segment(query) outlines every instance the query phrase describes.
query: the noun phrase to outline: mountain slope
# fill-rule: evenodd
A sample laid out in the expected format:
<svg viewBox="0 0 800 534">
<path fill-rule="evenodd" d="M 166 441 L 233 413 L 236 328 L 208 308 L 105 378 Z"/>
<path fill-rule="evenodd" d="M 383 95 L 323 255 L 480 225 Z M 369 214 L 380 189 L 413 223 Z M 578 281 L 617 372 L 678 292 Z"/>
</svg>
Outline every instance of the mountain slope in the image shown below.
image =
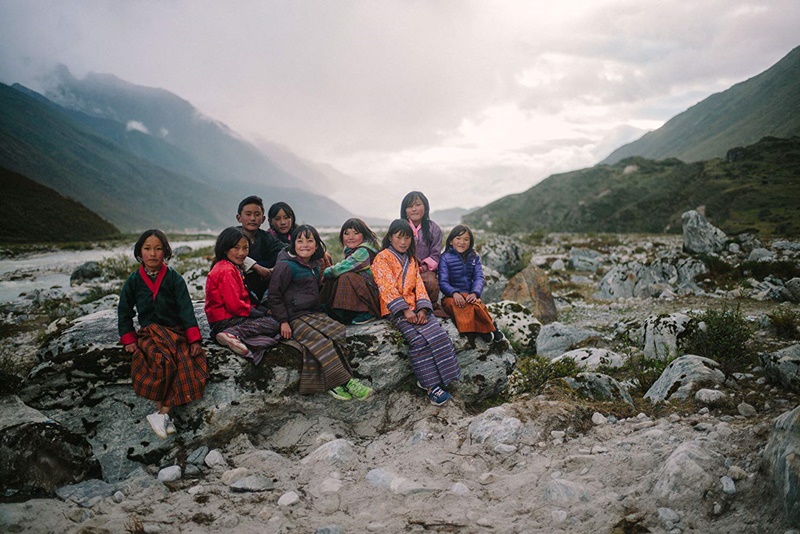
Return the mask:
<svg viewBox="0 0 800 534">
<path fill-rule="evenodd" d="M 764 235 L 800 235 L 800 136 L 789 139 L 766 138 L 752 146 L 730 150 L 727 160 L 716 159 L 688 164 L 676 159 L 654 161 L 635 157 L 610 165 L 603 165 L 550 177 L 523 193 L 507 196 L 464 216 L 466 224 L 502 233 L 521 231 L 591 232 L 659 232 L 680 230 L 680 216 L 684 211 L 703 206 L 712 223 L 729 233 L 755 228 Z"/>
<path fill-rule="evenodd" d="M 767 136 L 786 137 L 800 135 L 800 47 L 797 47 L 770 69 L 725 91 L 711 96 L 671 119 L 659 129 L 644 135 L 641 139 L 618 148 L 601 163 L 612 164 L 629 157 L 638 156 L 656 160 L 673 157 L 688 162 L 698 161 L 724 156 L 728 148 L 735 146 L 750 145 Z"/>
<path fill-rule="evenodd" d="M 156 226 L 171 230 L 217 228 L 229 224 L 240 194 L 220 190 L 194 181 L 154 165 L 123 150 L 112 142 L 79 128 L 56 109 L 0 83 L 0 166 L 24 175 L 77 201 L 125 231 L 130 231 Z"/>
<path fill-rule="evenodd" d="M 0 188 L 4 192 L 0 199 L 0 242 L 13 243 L 82 241 L 107 238 L 119 233 L 119 229 L 78 203 L 60 195 L 56 192 L 21 175 L 0 167 Z"/>
</svg>

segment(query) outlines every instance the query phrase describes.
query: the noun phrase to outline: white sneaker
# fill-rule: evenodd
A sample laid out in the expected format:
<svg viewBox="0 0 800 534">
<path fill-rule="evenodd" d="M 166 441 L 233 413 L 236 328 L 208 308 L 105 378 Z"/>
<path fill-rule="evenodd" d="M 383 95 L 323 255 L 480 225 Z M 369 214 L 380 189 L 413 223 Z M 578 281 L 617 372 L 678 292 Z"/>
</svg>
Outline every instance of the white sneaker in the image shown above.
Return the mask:
<svg viewBox="0 0 800 534">
<path fill-rule="evenodd" d="M 149 423 L 153 430 L 159 438 L 164 439 L 167 437 L 167 425 L 168 415 L 156 412 L 151 414 L 146 417 Z"/>
<path fill-rule="evenodd" d="M 224 332 L 222 332 L 216 335 L 216 341 L 221 345 L 228 348 L 238 355 L 244 355 L 250 352 L 246 345 L 239 339 L 235 336 Z"/>
<path fill-rule="evenodd" d="M 176 428 L 173 421 L 169 415 L 165 413 L 166 421 L 166 432 L 168 435 L 175 434 L 176 432 Z"/>
</svg>

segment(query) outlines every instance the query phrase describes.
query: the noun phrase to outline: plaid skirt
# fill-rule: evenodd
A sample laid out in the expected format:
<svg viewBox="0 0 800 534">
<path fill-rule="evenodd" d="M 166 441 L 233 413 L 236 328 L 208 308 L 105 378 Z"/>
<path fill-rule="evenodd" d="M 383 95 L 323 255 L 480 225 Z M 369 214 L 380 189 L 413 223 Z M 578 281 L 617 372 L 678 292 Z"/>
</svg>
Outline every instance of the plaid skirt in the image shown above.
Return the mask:
<svg viewBox="0 0 800 534">
<path fill-rule="evenodd" d="M 455 354 L 455 349 L 449 336 L 442 328 L 435 316 L 429 316 L 427 324 L 421 325 L 409 323 L 401 313 L 390 317 L 391 322 L 400 330 L 409 345 L 409 351 L 408 356 L 414 373 L 421 386 L 427 389 L 437 385 L 445 386 L 461 377 L 461 370 Z"/>
<path fill-rule="evenodd" d="M 300 394 L 310 394 L 319 393 L 347 383 L 352 377 L 352 370 L 347 357 L 349 353 L 346 343 L 345 327 L 322 313 L 315 312 L 300 316 L 290 321 L 292 338 L 285 342 L 301 351 L 302 357 L 302 365 L 299 390 Z"/>
<path fill-rule="evenodd" d="M 442 301 L 442 307 L 453 319 L 460 333 L 478 333 L 483 334 L 492 332 L 496 329 L 487 308 L 479 299 L 474 303 L 466 305 L 460 308 L 456 306 L 453 297 L 445 297 Z M 463 297 L 468 294 L 462 293 Z"/>
<path fill-rule="evenodd" d="M 186 404 L 203 396 L 208 375 L 206 358 L 204 353 L 197 357 L 192 357 L 185 331 L 181 328 L 152 324 L 141 328 L 138 332 L 138 346 L 132 357 L 131 368 L 131 376 L 135 393 L 140 396 L 163 404 L 170 407 Z"/>
<path fill-rule="evenodd" d="M 347 272 L 334 279 L 326 279 L 321 292 L 321 300 L 329 310 L 344 310 L 350 312 L 361 313 L 365 312 L 377 317 L 381 316 L 380 310 L 379 291 L 370 271 L 366 270 L 359 272 Z"/>
<path fill-rule="evenodd" d="M 247 317 L 234 317 L 210 324 L 211 334 L 213 340 L 218 333 L 225 332 L 236 337 L 246 345 L 251 352 L 241 357 L 251 360 L 257 366 L 262 360 L 266 352 L 278 344 L 280 340 L 280 326 L 277 320 L 271 315 L 259 318 Z"/>
</svg>

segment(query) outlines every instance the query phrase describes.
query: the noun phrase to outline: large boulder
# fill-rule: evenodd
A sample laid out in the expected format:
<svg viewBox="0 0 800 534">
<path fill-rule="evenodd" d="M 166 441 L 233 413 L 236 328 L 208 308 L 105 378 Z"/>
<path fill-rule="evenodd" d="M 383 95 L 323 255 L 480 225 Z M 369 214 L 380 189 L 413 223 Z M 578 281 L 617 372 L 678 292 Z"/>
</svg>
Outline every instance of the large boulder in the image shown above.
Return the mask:
<svg viewBox="0 0 800 534">
<path fill-rule="evenodd" d="M 552 360 L 568 351 L 587 346 L 595 345 L 602 340 L 602 333 L 595 331 L 555 322 L 542 327 L 536 340 L 536 350 L 537 354 Z"/>
<path fill-rule="evenodd" d="M 516 302 L 503 300 L 505 301 L 489 304 L 487 307 L 498 328 L 503 331 L 510 341 L 525 349 L 535 350 L 536 344 L 536 339 L 543 325 L 528 308 Z"/>
<path fill-rule="evenodd" d="M 693 209 L 682 214 L 682 225 L 684 241 L 683 247 L 686 252 L 695 254 L 704 253 L 715 253 L 723 251 L 727 240 L 727 236 L 723 231 L 709 223 L 707 219 L 701 214 Z"/>
<path fill-rule="evenodd" d="M 644 398 L 650 400 L 653 404 L 666 400 L 672 400 L 677 399 L 684 400 L 690 397 L 697 390 L 705 387 L 723 383 L 725 379 L 723 372 L 718 369 L 719 365 L 716 361 L 698 355 L 684 355 L 670 362 L 661 375 L 645 394 Z"/>
<path fill-rule="evenodd" d="M 506 276 L 517 269 L 522 265 L 524 253 L 523 248 L 518 240 L 508 236 L 496 236 L 491 238 L 483 244 L 476 247 L 476 251 L 481 255 L 482 264 L 491 268 Z"/>
<path fill-rule="evenodd" d="M 780 384 L 788 390 L 800 393 L 800 344 L 796 344 L 774 352 L 760 354 L 759 358 L 766 376 L 772 381 Z"/>
<path fill-rule="evenodd" d="M 581 368 L 588 371 L 593 371 L 602 366 L 613 368 L 619 368 L 623 366 L 627 360 L 627 356 L 602 348 L 587 347 L 568 351 L 552 359 L 554 363 L 563 359 L 571 359 Z"/>
<path fill-rule="evenodd" d="M 99 278 L 104 274 L 98 262 L 94 261 L 89 261 L 77 267 L 70 275 L 70 285 L 80 284 L 90 280 Z"/>
<path fill-rule="evenodd" d="M 788 524 L 793 527 L 800 527 L 800 405 L 794 409 L 779 416 L 775 421 L 764 454 L 767 466 L 772 475 L 775 486 L 784 504 Z"/>
<path fill-rule="evenodd" d="M 632 398 L 628 391 L 614 378 L 600 373 L 582 372 L 573 377 L 566 377 L 561 379 L 569 388 L 582 397 L 595 401 L 618 402 L 623 402 L 634 409 L 634 403 Z"/>
<path fill-rule="evenodd" d="M 179 432 L 163 441 L 155 437 L 145 418 L 152 409 L 152 403 L 134 395 L 130 377 L 130 357 L 117 342 L 115 310 L 105 310 L 80 319 L 44 345 L 39 354 L 41 361 L 23 382 L 19 395 L 24 402 L 90 443 L 108 482 L 116 482 L 141 465 L 155 463 L 175 449 L 191 449 L 200 444 L 213 446 L 225 443 L 238 434 L 267 434 L 278 431 L 286 422 L 316 414 L 324 417 L 328 410 L 347 425 L 377 426 L 384 415 L 388 394 L 414 379 L 407 356 L 408 348 L 402 336 L 386 320 L 348 328 L 348 339 L 351 346 L 351 361 L 355 375 L 375 389 L 374 398 L 367 402 L 336 402 L 324 394 L 302 397 L 297 393 L 301 356 L 292 346 L 282 344 L 270 351 L 258 367 L 217 345 L 205 343 L 210 376 L 203 399 L 172 410 Z M 483 341 L 460 336 L 452 322 L 444 319 L 441 324 L 453 340 L 462 369 L 462 380 L 453 388 L 457 398 L 472 404 L 501 392 L 515 363 L 515 356 L 507 344 L 488 344 Z M 201 303 L 197 302 L 194 309 L 205 338 L 209 334 Z"/>
<path fill-rule="evenodd" d="M 577 271 L 585 271 L 596 272 L 602 264 L 604 255 L 596 250 L 576 247 L 572 247 L 569 252 L 569 259 L 571 267 Z"/>
<path fill-rule="evenodd" d="M 693 506 L 702 501 L 706 493 L 711 489 L 718 479 L 716 475 L 723 465 L 724 457 L 716 452 L 708 449 L 700 442 L 692 441 L 683 443 L 677 447 L 665 462 L 658 474 L 652 491 L 653 495 L 666 505 L 674 506 L 680 502 L 688 506 Z"/>
<path fill-rule="evenodd" d="M 534 265 L 530 265 L 510 279 L 502 295 L 502 300 L 511 300 L 519 303 L 530 309 L 536 318 L 544 324 L 551 323 L 557 319 L 557 311 L 546 273 L 540 268 Z"/>
<path fill-rule="evenodd" d="M 78 435 L 34 409 L 27 406 L 15 395 L 0 396 L 0 494 L 7 496 L 50 494 L 59 487 L 99 476 L 101 467 L 92 453 L 92 449 L 85 437 Z"/>
<path fill-rule="evenodd" d="M 681 313 L 649 316 L 645 323 L 643 352 L 646 357 L 664 361 L 676 357 L 678 353 L 678 347 L 681 336 L 687 330 L 687 326 L 691 320 L 688 315 Z"/>
<path fill-rule="evenodd" d="M 702 293 L 702 289 L 695 282 L 697 275 L 707 272 L 707 267 L 701 261 L 691 258 L 673 258 L 668 256 L 658 258 L 648 265 L 637 261 L 632 261 L 616 265 L 609 270 L 599 283 L 595 298 L 603 300 L 609 300 L 634 297 L 639 298 L 652 298 L 676 294 L 683 295 Z"/>
</svg>

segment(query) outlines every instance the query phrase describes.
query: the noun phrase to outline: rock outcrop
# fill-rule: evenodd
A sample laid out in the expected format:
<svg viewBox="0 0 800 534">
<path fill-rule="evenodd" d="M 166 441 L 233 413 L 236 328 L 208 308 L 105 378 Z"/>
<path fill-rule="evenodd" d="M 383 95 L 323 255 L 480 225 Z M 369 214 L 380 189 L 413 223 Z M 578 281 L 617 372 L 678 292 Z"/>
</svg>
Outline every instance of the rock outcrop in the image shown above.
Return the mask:
<svg viewBox="0 0 800 534">
<path fill-rule="evenodd" d="M 536 318 L 544 324 L 550 323 L 556 320 L 558 316 L 553 296 L 549 286 L 547 275 L 542 269 L 534 265 L 530 265 L 511 278 L 502 294 L 502 299 L 514 301 L 530 309 Z"/>
<path fill-rule="evenodd" d="M 727 239 L 726 234 L 721 230 L 710 224 L 706 218 L 698 212 L 693 209 L 682 214 L 682 224 L 684 240 L 683 249 L 690 253 L 715 253 L 724 250 Z"/>
<path fill-rule="evenodd" d="M 764 455 L 776 488 L 783 501 L 788 522 L 792 527 L 800 527 L 800 405 L 796 408 L 783 414 L 775 420 Z"/>
</svg>

